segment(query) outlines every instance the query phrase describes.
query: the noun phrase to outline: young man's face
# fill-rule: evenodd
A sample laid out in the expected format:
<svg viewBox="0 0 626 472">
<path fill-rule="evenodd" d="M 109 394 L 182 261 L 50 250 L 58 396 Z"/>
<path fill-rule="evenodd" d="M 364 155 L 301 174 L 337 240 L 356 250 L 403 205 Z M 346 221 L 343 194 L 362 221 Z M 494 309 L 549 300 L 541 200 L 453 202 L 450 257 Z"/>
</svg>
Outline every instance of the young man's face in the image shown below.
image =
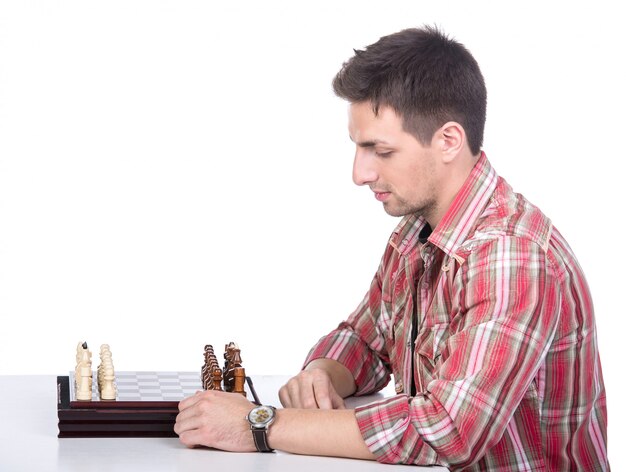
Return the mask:
<svg viewBox="0 0 626 472">
<path fill-rule="evenodd" d="M 402 216 L 417 212 L 426 218 L 436 210 L 437 198 L 437 166 L 434 154 L 429 146 L 424 146 L 412 135 L 403 130 L 402 120 L 390 107 L 381 107 L 376 117 L 369 102 L 351 104 L 349 110 L 349 129 L 350 137 L 357 146 L 353 169 L 353 181 L 358 185 L 368 185 L 375 194 L 375 198 L 383 203 L 385 211 L 392 216 Z"/>
</svg>

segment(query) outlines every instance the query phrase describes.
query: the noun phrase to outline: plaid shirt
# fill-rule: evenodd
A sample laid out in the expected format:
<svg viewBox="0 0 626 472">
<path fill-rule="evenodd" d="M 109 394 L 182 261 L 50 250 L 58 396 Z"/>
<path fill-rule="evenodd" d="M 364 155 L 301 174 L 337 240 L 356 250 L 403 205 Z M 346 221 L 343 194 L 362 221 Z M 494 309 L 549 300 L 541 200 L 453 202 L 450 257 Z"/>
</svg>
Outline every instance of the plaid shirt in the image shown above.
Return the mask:
<svg viewBox="0 0 626 472">
<path fill-rule="evenodd" d="M 311 350 L 306 362 L 319 358 L 333 358 L 349 368 L 356 380 L 357 396 L 374 392 L 385 386 L 393 373 L 397 395 L 357 409 L 356 416 L 364 441 L 380 462 L 446 466 L 453 470 L 487 471 L 586 471 L 609 470 L 606 446 L 606 400 L 598 351 L 591 297 L 581 269 L 570 248 L 549 220 L 498 176 L 483 153 L 439 225 L 428 235 L 428 224 L 418 215 L 407 215 L 393 232 L 371 287 L 358 309 Z"/>
</svg>

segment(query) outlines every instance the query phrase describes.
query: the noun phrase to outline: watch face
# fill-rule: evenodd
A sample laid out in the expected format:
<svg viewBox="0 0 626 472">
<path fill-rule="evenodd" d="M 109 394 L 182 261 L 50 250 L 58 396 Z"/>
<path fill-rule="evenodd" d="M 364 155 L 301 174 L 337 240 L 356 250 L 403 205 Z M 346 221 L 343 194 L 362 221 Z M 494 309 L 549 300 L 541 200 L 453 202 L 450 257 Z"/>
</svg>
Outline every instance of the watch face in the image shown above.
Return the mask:
<svg viewBox="0 0 626 472">
<path fill-rule="evenodd" d="M 251 410 L 248 416 L 248 421 L 255 427 L 262 427 L 266 426 L 270 424 L 274 418 L 275 414 L 275 410 L 271 407 L 267 406 L 259 406 Z"/>
</svg>

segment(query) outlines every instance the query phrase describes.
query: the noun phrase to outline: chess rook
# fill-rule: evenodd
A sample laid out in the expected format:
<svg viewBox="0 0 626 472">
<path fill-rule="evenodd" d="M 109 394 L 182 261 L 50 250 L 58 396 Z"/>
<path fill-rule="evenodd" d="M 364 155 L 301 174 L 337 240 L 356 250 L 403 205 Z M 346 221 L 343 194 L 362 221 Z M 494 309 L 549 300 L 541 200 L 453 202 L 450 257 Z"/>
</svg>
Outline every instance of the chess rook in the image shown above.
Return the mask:
<svg viewBox="0 0 626 472">
<path fill-rule="evenodd" d="M 213 369 L 213 374 L 212 378 L 213 384 L 213 389 L 216 390 L 221 391 L 222 389 L 222 371 L 218 364 L 217 367 L 216 365 Z"/>
<path fill-rule="evenodd" d="M 245 369 L 242 367 L 236 367 L 234 370 L 234 384 L 233 393 L 238 393 L 243 395 L 244 397 L 247 396 L 244 389 L 245 381 Z"/>
</svg>

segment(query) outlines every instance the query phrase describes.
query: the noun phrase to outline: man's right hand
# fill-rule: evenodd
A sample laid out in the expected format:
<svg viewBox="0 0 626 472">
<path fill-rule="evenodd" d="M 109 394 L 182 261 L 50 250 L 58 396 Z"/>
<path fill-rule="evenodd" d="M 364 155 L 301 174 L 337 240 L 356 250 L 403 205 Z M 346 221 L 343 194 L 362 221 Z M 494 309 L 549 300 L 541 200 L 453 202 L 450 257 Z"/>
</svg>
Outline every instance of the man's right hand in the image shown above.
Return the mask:
<svg viewBox="0 0 626 472">
<path fill-rule="evenodd" d="M 343 398 L 352 394 L 357 389 L 352 375 L 346 367 L 336 361 L 329 359 L 316 359 L 307 365 L 306 369 L 288 381 L 279 391 L 279 397 L 282 404 L 285 408 L 323 409 L 345 409 L 345 404 Z"/>
</svg>

